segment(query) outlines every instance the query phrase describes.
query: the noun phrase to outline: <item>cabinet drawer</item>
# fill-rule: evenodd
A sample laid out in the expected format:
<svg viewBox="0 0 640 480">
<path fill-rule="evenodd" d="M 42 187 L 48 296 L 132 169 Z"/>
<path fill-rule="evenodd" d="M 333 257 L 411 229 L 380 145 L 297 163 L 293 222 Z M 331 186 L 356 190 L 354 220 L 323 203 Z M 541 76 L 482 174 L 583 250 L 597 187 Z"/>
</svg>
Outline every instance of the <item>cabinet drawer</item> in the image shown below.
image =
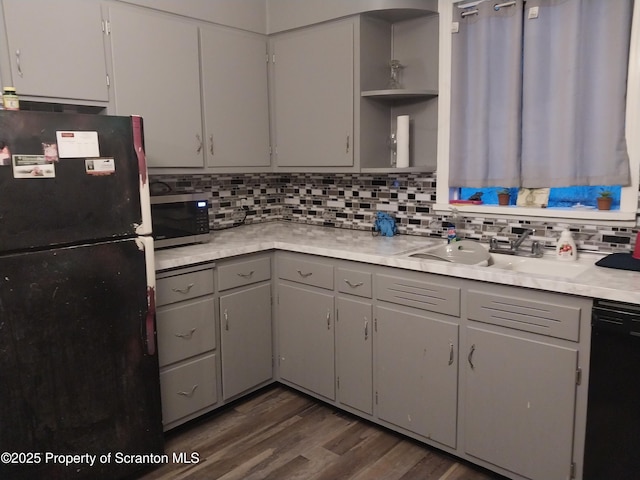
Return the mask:
<svg viewBox="0 0 640 480">
<path fill-rule="evenodd" d="M 460 288 L 408 278 L 377 274 L 376 279 L 376 297 L 380 300 L 439 313 L 455 316 L 460 316 Z"/>
<path fill-rule="evenodd" d="M 279 278 L 326 289 L 333 289 L 334 282 L 333 279 L 333 266 L 326 264 L 302 259 L 301 257 L 287 256 L 281 256 L 279 262 Z"/>
<path fill-rule="evenodd" d="M 215 310 L 213 296 L 176 305 L 159 308 L 157 312 L 157 330 L 159 363 L 160 367 L 215 349 L 215 321 L 214 314 Z"/>
<path fill-rule="evenodd" d="M 523 293 L 515 291 L 511 294 L 506 295 L 469 290 L 468 295 L 468 318 L 475 321 L 508 327 L 516 329 L 574 341 L 579 341 L 579 332 L 581 309 L 580 305 L 564 305 L 553 302 L 560 299 L 552 295 L 534 291 Z"/>
<path fill-rule="evenodd" d="M 175 368 L 166 370 L 160 374 L 163 419 L 163 423 L 167 424 L 211 405 L 217 403 L 216 355 L 212 354 L 205 357 Z"/>
<path fill-rule="evenodd" d="M 214 289 L 213 282 L 213 269 L 207 269 L 194 272 L 158 279 L 157 284 L 157 289 L 156 302 L 158 306 L 164 305 L 208 294 L 213 293 Z"/>
<path fill-rule="evenodd" d="M 269 257 L 264 257 L 245 261 L 234 262 L 229 264 L 224 264 L 218 267 L 218 282 L 219 290 L 221 291 L 262 281 L 269 280 L 271 276 L 270 261 Z"/>
<path fill-rule="evenodd" d="M 341 268 L 336 269 L 336 280 L 338 291 L 342 293 L 346 293 L 363 297 L 371 298 L 372 294 L 372 273 Z"/>
</svg>

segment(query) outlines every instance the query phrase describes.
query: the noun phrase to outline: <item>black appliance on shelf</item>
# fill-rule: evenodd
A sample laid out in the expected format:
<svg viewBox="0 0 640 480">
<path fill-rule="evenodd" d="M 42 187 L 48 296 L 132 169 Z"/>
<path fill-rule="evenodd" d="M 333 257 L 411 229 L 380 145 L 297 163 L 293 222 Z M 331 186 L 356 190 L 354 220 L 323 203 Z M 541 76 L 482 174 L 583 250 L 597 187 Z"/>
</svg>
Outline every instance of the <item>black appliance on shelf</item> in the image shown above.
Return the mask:
<svg viewBox="0 0 640 480">
<path fill-rule="evenodd" d="M 155 282 L 147 174 L 141 118 L 0 110 L 0 452 L 7 452 L 0 463 L 0 479 L 120 479 L 148 466 L 123 455 L 160 455 L 164 451 L 161 414 L 158 362 L 156 351 L 154 290 Z M 51 455 L 85 455 L 67 466 Z"/>
</svg>

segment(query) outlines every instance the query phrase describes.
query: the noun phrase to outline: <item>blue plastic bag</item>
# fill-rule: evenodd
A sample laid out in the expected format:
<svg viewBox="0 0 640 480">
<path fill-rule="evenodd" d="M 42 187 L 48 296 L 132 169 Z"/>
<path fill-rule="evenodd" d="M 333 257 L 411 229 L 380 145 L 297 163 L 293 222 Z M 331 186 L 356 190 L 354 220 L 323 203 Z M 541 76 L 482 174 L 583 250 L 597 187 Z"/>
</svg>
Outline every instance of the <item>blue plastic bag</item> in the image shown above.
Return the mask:
<svg viewBox="0 0 640 480">
<path fill-rule="evenodd" d="M 398 232 L 397 226 L 394 218 L 388 214 L 383 212 L 376 212 L 376 219 L 374 225 L 374 231 L 383 236 L 392 236 Z"/>
</svg>

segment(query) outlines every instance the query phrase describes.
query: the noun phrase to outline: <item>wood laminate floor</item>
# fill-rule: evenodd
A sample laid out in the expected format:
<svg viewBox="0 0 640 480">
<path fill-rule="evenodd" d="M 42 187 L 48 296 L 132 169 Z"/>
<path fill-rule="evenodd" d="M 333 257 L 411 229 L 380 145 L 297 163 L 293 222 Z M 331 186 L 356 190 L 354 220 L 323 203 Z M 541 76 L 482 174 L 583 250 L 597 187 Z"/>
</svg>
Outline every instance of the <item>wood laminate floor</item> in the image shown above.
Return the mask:
<svg viewBox="0 0 640 480">
<path fill-rule="evenodd" d="M 145 480 L 328 480 L 486 480 L 503 478 L 462 462 L 443 453 L 327 405 L 285 387 L 278 386 L 263 390 L 252 396 L 185 428 L 180 427 L 167 435 L 166 450 L 171 459 L 174 452 L 186 454 L 189 458 L 196 451 L 200 462 L 193 464 L 169 463 L 140 477 Z"/>
</svg>

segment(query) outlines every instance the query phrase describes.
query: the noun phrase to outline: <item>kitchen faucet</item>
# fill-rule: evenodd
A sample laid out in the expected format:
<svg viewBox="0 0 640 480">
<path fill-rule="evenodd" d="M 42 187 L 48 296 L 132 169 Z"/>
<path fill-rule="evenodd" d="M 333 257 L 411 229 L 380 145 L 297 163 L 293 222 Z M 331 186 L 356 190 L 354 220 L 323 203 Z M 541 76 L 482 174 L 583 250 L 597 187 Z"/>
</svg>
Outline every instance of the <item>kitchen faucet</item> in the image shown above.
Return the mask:
<svg viewBox="0 0 640 480">
<path fill-rule="evenodd" d="M 490 239 L 490 246 L 489 253 L 499 253 L 511 255 L 534 257 L 538 258 L 543 256 L 543 249 L 541 244 L 537 241 L 533 241 L 531 245 L 531 251 L 529 252 L 520 249 L 521 245 L 530 235 L 535 234 L 535 229 L 527 229 L 522 232 L 520 237 L 510 242 L 509 247 L 500 247 L 496 238 L 494 237 Z"/>
<path fill-rule="evenodd" d="M 511 249 L 517 251 L 526 238 L 531 234 L 535 233 L 535 230 L 531 229 L 527 229 L 522 232 L 522 233 L 520 237 L 519 237 L 515 240 L 511 242 Z"/>
</svg>

